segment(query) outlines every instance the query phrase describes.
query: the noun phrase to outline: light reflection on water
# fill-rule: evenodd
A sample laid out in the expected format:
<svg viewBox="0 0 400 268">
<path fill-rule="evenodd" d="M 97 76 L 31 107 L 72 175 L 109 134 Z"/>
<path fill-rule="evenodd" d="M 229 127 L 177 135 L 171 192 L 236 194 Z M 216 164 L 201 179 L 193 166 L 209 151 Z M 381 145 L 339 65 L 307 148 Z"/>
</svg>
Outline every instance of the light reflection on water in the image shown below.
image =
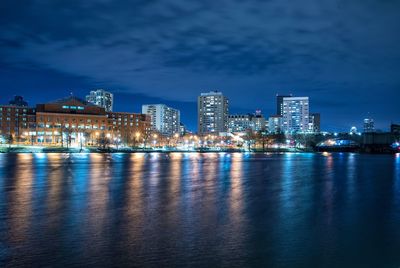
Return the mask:
<svg viewBox="0 0 400 268">
<path fill-rule="evenodd" d="M 400 224 L 400 156 L 381 156 L 350 154 L 302 154 L 182 153 L 82 154 L 0 154 L 0 266 L 112 266 L 141 266 L 166 267 L 189 266 L 259 267 L 263 266 L 294 267 L 347 266 L 359 267 L 372 265 L 391 266 L 400 264 L 400 232 L 398 228 Z M 373 235 L 371 229 L 378 233 Z"/>
</svg>

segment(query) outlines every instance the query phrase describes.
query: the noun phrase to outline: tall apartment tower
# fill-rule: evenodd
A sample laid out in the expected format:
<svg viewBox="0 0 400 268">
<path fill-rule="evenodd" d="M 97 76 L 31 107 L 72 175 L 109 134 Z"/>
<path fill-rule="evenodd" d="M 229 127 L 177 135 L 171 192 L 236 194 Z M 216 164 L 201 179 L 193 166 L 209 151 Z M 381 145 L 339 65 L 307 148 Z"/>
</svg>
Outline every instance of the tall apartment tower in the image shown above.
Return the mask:
<svg viewBox="0 0 400 268">
<path fill-rule="evenodd" d="M 109 92 L 102 89 L 98 89 L 96 90 L 90 91 L 90 94 L 86 96 L 86 101 L 90 103 L 94 104 L 103 108 L 108 112 L 112 112 L 113 108 L 113 94 Z"/>
<path fill-rule="evenodd" d="M 166 136 L 171 136 L 177 133 L 180 133 L 180 111 L 176 109 L 169 107 L 164 104 L 149 104 L 147 105 L 142 105 L 142 113 L 145 114 L 150 115 L 151 119 L 151 125 L 152 129 L 157 131 Z"/>
<path fill-rule="evenodd" d="M 282 115 L 282 128 L 283 132 L 288 133 L 299 133 L 310 132 L 309 125 L 310 121 L 309 108 L 309 97 L 283 97 L 282 104 L 283 108 Z"/>
<path fill-rule="evenodd" d="M 220 92 L 216 91 L 212 91 L 207 93 L 202 93 L 198 98 L 198 132 L 200 135 L 209 134 L 217 134 L 221 132 L 226 132 L 228 129 L 228 120 L 229 108 L 228 99 Z"/>
<path fill-rule="evenodd" d="M 276 96 L 277 100 L 277 110 L 276 115 L 278 115 L 282 116 L 283 114 L 283 99 L 287 97 L 292 97 L 291 93 L 290 95 L 281 95 L 277 94 Z"/>
</svg>

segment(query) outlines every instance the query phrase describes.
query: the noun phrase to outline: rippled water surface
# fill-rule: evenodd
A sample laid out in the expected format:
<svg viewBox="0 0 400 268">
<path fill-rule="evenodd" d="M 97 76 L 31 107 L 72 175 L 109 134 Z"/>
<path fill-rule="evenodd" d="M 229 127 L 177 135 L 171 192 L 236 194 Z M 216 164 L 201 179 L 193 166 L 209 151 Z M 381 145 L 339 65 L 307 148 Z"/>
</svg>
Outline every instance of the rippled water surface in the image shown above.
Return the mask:
<svg viewBox="0 0 400 268">
<path fill-rule="evenodd" d="M 318 154 L 280 154 L 200 153 L 136 154 L 0 154 L 0 266 L 12 267 L 25 266 L 69 267 L 75 266 L 193 267 L 400 267 L 400 155 Z"/>
</svg>

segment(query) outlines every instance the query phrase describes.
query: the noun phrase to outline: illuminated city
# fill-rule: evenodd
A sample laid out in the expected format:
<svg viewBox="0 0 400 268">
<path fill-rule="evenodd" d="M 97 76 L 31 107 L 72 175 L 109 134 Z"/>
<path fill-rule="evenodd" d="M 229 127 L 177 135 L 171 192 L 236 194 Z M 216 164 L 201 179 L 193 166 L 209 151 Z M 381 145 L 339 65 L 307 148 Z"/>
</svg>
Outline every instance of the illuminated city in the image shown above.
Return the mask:
<svg viewBox="0 0 400 268">
<path fill-rule="evenodd" d="M 400 2 L 391 0 L 346 1 L 342 0 L 266 1 L 190 1 L 178 0 L 126 1 L 107 0 L 75 1 L 38 0 L 20 1 L 2 0 L 0 4 L 0 267 L 230 267 L 337 268 L 400 267 L 400 15 Z"/>
</svg>

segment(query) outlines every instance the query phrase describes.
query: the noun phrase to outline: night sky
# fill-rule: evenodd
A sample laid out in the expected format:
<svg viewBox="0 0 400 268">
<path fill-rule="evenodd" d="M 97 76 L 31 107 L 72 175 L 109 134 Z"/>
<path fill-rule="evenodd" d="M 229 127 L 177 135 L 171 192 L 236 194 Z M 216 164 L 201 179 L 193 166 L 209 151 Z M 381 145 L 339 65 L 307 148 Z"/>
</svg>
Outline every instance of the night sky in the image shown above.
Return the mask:
<svg viewBox="0 0 400 268">
<path fill-rule="evenodd" d="M 297 96 L 310 96 L 312 112 L 321 112 L 322 130 L 348 131 L 353 124 L 361 128 L 363 117 L 375 118 L 377 128 L 388 129 L 390 122 L 400 122 L 400 1 L 382 0 L 317 0 L 287 1 L 277 0 L 251 1 L 217 0 L 109 1 L 1 0 L 0 8 L 0 103 L 6 103 L 16 94 L 23 95 L 30 104 L 41 103 L 64 97 L 70 93 L 82 97 L 92 88 L 105 88 L 115 93 L 115 111 L 139 112 L 143 103 L 165 103 L 181 110 L 182 119 L 191 129 L 196 130 L 197 97 L 201 92 L 218 89 L 229 97 L 231 113 L 248 113 L 260 108 L 266 116 L 275 113 L 275 95 L 291 93 Z"/>
</svg>

